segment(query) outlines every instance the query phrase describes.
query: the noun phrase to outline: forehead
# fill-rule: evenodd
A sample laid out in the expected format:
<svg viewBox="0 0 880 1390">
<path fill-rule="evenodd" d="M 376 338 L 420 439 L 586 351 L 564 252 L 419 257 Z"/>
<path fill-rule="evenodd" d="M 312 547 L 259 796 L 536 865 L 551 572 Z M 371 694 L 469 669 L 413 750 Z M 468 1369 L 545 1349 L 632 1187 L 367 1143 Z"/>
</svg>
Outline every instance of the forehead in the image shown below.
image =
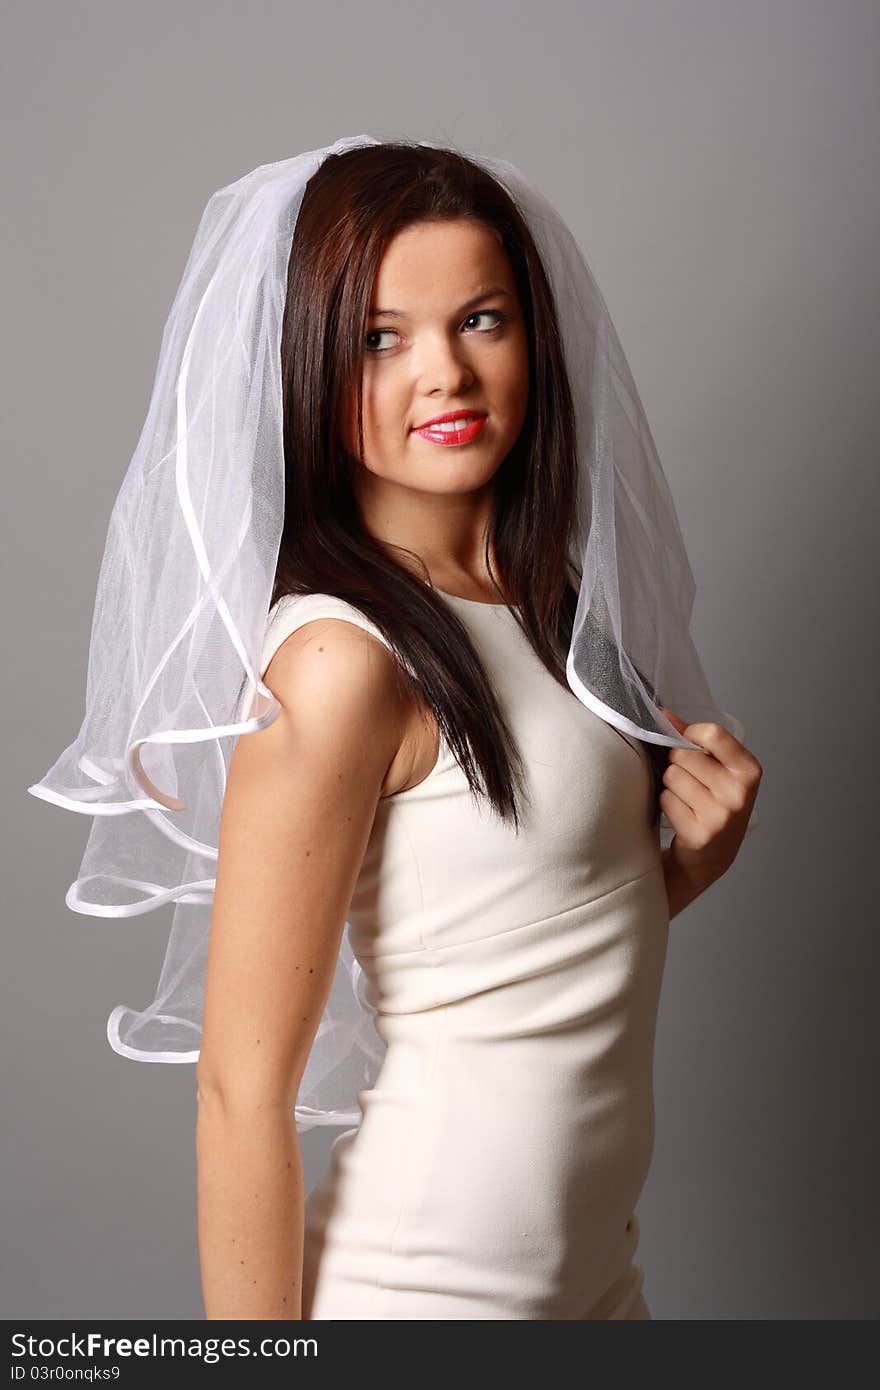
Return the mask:
<svg viewBox="0 0 880 1390">
<path fill-rule="evenodd" d="M 440 302 L 448 298 L 458 300 L 494 284 L 514 290 L 513 271 L 499 235 L 493 227 L 469 219 L 416 223 L 397 232 L 386 243 L 375 275 L 370 306 L 390 307 L 406 311 L 413 310 L 427 298 Z"/>
</svg>

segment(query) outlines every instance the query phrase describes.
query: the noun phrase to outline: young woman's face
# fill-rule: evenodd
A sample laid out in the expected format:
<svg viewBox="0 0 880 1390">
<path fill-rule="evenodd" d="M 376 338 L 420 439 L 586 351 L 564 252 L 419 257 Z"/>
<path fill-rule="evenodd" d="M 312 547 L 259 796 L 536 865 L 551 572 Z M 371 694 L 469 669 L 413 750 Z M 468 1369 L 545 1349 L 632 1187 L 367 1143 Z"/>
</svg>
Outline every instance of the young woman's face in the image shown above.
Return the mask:
<svg viewBox="0 0 880 1390">
<path fill-rule="evenodd" d="M 427 493 L 454 493 L 481 488 L 490 480 L 515 443 L 525 419 L 529 388 L 527 332 L 509 261 L 497 234 L 486 225 L 464 220 L 413 224 L 394 235 L 386 245 L 374 282 L 363 356 L 364 466 L 375 477 Z M 438 416 L 463 409 L 486 418 L 475 437 L 465 442 L 437 443 L 415 431 Z M 356 458 L 356 402 L 351 402 L 345 445 Z"/>
</svg>

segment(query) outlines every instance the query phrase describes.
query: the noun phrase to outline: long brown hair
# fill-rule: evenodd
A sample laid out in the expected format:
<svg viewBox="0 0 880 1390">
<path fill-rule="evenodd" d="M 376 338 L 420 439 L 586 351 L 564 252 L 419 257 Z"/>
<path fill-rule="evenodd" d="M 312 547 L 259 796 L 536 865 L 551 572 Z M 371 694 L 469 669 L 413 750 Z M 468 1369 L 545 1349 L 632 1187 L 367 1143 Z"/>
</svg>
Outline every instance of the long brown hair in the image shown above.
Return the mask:
<svg viewBox="0 0 880 1390">
<path fill-rule="evenodd" d="M 271 603 L 284 595 L 317 592 L 338 596 L 361 610 L 384 634 L 400 659 L 400 677 L 421 707 L 431 709 L 475 796 L 485 796 L 498 814 L 520 826 L 515 783 L 524 790 L 522 759 L 466 628 L 431 588 L 364 528 L 355 498 L 351 460 L 337 425 L 355 399 L 360 456 L 363 460 L 363 347 L 373 282 L 386 241 L 398 230 L 417 222 L 470 218 L 495 229 L 509 258 L 525 319 L 529 349 L 529 402 L 521 434 L 493 477 L 492 509 L 486 537 L 486 565 L 502 599 L 519 608 L 518 622 L 545 667 L 566 690 L 565 661 L 572 634 L 580 576 L 569 560 L 570 529 L 577 514 L 578 471 L 573 403 L 551 288 L 526 222 L 511 196 L 491 175 L 460 152 L 398 140 L 327 155 L 307 185 L 294 227 L 281 340 L 286 509 Z M 490 538 L 500 573 L 491 574 Z"/>
</svg>

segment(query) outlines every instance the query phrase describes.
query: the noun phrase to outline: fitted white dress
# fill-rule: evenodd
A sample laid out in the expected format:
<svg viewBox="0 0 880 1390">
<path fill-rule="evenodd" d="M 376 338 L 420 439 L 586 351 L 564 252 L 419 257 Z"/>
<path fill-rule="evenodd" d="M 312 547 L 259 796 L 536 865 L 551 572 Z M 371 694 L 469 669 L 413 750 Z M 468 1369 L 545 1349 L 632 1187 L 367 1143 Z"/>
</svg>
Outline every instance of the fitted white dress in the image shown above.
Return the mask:
<svg viewBox="0 0 880 1390">
<path fill-rule="evenodd" d="M 442 737 L 436 766 L 419 785 L 381 799 L 348 915 L 351 946 L 369 981 L 378 1032 L 388 1046 L 374 1087 L 359 1092 L 362 1122 L 336 1137 L 329 1166 L 306 1198 L 303 1319 L 650 1319 L 642 1292 L 643 1268 L 633 1261 L 640 1233 L 635 1208 L 649 1169 L 654 1140 L 653 1051 L 669 921 L 658 829 L 650 825 L 651 771 L 644 745 L 611 727 L 552 679 L 506 607 L 441 594 L 472 636 L 523 757 L 530 792 L 519 834 L 473 798 L 463 773 Z M 287 635 L 317 617 L 340 617 L 384 638 L 360 612 L 335 597 L 312 594 L 281 599 L 270 615 L 261 670 Z"/>
</svg>

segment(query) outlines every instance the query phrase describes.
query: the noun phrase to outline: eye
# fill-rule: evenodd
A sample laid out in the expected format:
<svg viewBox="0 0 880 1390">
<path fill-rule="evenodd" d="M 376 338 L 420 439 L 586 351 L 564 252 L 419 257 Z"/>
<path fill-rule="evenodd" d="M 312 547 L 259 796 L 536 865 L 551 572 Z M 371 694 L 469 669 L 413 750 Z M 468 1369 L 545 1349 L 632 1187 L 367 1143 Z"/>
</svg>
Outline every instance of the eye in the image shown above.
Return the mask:
<svg viewBox="0 0 880 1390">
<path fill-rule="evenodd" d="M 368 331 L 365 337 L 365 346 L 367 351 L 376 354 L 380 354 L 389 350 L 386 348 L 377 348 L 370 345 L 369 340 L 377 337 L 381 338 L 385 334 L 393 334 L 394 330 L 386 329 L 374 329 Z"/>
<path fill-rule="evenodd" d="M 475 312 L 468 317 L 465 322 L 478 318 L 489 316 L 495 317 L 499 322 L 495 324 L 492 328 L 484 331 L 491 332 L 498 328 L 507 316 L 498 310 L 482 310 Z"/>
<path fill-rule="evenodd" d="M 481 334 L 495 332 L 502 327 L 507 318 L 506 314 L 498 310 L 480 310 L 470 314 L 464 321 L 465 325 L 475 319 L 487 317 L 493 317 L 498 321 L 488 329 L 476 330 Z M 396 330 L 388 329 L 373 329 L 367 331 L 364 342 L 365 350 L 371 355 L 383 355 L 390 351 L 389 347 L 381 347 L 371 346 L 369 340 L 381 337 L 386 334 L 395 335 Z"/>
</svg>

